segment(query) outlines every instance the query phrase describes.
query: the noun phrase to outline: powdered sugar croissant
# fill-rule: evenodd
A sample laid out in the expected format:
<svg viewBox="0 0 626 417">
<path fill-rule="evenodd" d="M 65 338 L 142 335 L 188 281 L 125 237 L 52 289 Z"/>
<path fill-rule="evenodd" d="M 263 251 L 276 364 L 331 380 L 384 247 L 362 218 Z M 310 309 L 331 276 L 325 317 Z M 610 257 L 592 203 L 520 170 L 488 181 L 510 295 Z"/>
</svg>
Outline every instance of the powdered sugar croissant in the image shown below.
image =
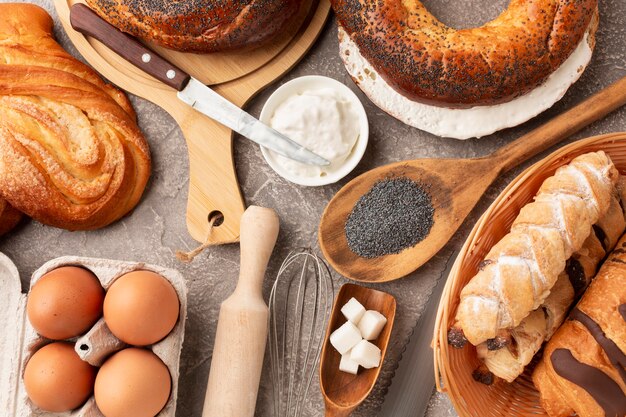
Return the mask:
<svg viewBox="0 0 626 417">
<path fill-rule="evenodd" d="M 69 55 L 52 39 L 52 19 L 42 8 L 28 4 L 1 4 L 0 9 L 0 195 L 16 209 L 44 223 L 72 230 L 100 228 L 118 219 L 133 209 L 141 197 L 150 173 L 150 160 L 148 146 L 137 126 L 133 109 L 124 94 L 106 83 L 91 69 Z"/>
<path fill-rule="evenodd" d="M 477 346 L 477 355 L 484 363 L 489 371 L 510 383 L 521 374 L 541 347 L 544 341 L 548 341 L 561 325 L 575 300 L 580 297 L 595 276 L 600 263 L 614 247 L 626 228 L 625 212 L 621 203 L 626 197 L 625 193 L 626 177 L 620 176 L 618 187 L 619 197 L 613 197 L 607 213 L 594 225 L 591 233 L 585 241 L 581 249 L 574 253 L 566 263 L 566 268 L 559 276 L 549 295 L 539 308 L 530 313 L 517 327 L 500 331 L 498 336 Z M 481 375 L 480 381 L 491 379 Z"/>
<path fill-rule="evenodd" d="M 591 232 L 592 226 L 608 211 L 612 198 L 615 194 L 619 174 L 608 156 L 602 151 L 579 156 L 568 165 L 558 169 L 554 175 L 544 181 L 534 201 L 522 208 L 509 233 L 496 244 L 487 255 L 481 269 L 463 289 L 456 317 L 457 325 L 472 344 L 477 345 L 497 336 L 499 330 L 515 328 L 526 317 L 546 300 L 558 277 L 565 268 L 565 262 L 575 252 L 580 249 Z"/>
<path fill-rule="evenodd" d="M 512 382 L 521 374 L 545 341 L 549 339 L 562 323 L 575 299 L 576 290 L 583 291 L 595 274 L 599 264 L 606 254 L 595 233 L 591 233 L 581 249 L 568 260 L 568 266 L 559 276 L 549 295 L 541 306 L 525 317 L 517 327 L 501 331 L 502 335 L 484 342 L 477 346 L 477 355 L 484 363 L 489 371 L 508 382 Z M 625 223 L 622 215 L 621 222 L 614 223 L 614 229 L 624 231 Z M 611 249 L 616 242 L 612 242 Z"/>
</svg>

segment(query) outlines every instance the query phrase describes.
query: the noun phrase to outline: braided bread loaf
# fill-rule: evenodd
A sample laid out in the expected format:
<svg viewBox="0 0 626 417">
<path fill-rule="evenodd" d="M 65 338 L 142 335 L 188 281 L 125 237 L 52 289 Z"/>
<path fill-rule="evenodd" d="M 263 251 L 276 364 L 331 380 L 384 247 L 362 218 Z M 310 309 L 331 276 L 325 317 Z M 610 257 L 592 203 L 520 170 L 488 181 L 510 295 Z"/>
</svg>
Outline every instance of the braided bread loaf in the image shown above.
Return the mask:
<svg viewBox="0 0 626 417">
<path fill-rule="evenodd" d="M 150 160 L 148 146 L 137 125 L 132 107 L 124 94 L 106 83 L 91 69 L 70 56 L 52 39 L 52 19 L 42 8 L 28 4 L 1 4 L 0 9 L 0 194 L 11 206 L 43 223 L 72 230 L 100 228 L 120 218 L 135 206 L 141 197 L 150 174 Z"/>
<path fill-rule="evenodd" d="M 559 168 L 553 176 L 545 180 L 533 202 L 523 207 L 512 225 L 510 233 L 503 237 L 488 253 L 479 271 L 461 292 L 461 298 L 456 317 L 457 325 L 461 328 L 466 339 L 474 345 L 495 337 L 500 329 L 512 329 L 545 301 L 572 254 L 580 249 L 591 232 L 592 227 L 609 209 L 619 175 L 611 160 L 602 151 L 579 156 L 566 166 Z"/>
</svg>

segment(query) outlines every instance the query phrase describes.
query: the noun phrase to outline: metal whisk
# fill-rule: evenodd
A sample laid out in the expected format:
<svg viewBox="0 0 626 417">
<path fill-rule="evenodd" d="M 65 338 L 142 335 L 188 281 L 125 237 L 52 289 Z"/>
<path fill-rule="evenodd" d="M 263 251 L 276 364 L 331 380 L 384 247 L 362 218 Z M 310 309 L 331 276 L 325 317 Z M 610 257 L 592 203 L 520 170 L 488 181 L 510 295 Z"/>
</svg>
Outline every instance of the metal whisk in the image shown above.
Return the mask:
<svg viewBox="0 0 626 417">
<path fill-rule="evenodd" d="M 296 417 L 302 415 L 307 394 L 317 370 L 326 327 L 331 311 L 334 293 L 330 270 L 323 260 L 316 255 L 308 247 L 289 252 L 280 268 L 269 298 L 269 327 L 268 340 L 272 383 L 274 416 L 279 417 L 285 416 Z"/>
</svg>

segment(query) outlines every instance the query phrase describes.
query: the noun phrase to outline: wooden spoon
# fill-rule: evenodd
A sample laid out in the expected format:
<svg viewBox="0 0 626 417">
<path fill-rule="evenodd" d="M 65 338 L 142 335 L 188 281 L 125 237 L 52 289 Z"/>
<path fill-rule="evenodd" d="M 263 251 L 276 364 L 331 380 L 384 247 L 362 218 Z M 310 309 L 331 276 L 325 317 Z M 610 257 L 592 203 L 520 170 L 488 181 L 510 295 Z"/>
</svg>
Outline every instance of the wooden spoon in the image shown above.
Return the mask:
<svg viewBox="0 0 626 417">
<path fill-rule="evenodd" d="M 347 277 L 357 281 L 382 282 L 398 279 L 416 270 L 433 256 L 447 243 L 487 189 L 497 177 L 557 143 L 626 103 L 626 76 L 608 87 L 552 120 L 486 157 L 467 159 L 420 159 L 395 163 L 371 170 L 350 181 L 334 196 L 324 211 L 319 228 L 319 242 L 325 257 L 338 272 Z M 416 245 L 397 254 L 391 254 L 370 259 L 358 256 L 348 247 L 344 227 L 348 217 L 358 199 L 370 190 L 377 181 L 394 177 L 407 177 L 423 185 L 430 195 L 435 212 L 433 225 L 427 237 Z"/>
<path fill-rule="evenodd" d="M 389 294 L 354 284 L 346 284 L 341 287 L 334 304 L 321 354 L 320 367 L 320 387 L 325 401 L 327 417 L 341 417 L 350 415 L 355 408 L 364 401 L 374 386 L 382 367 L 394 322 L 396 307 L 395 298 Z M 360 368 L 358 374 L 354 375 L 340 371 L 339 366 L 341 356 L 329 342 L 330 334 L 347 321 L 340 310 L 353 296 L 368 310 L 376 310 L 385 316 L 388 320 L 379 337 L 371 342 L 381 349 L 381 366 L 370 369 Z"/>
</svg>

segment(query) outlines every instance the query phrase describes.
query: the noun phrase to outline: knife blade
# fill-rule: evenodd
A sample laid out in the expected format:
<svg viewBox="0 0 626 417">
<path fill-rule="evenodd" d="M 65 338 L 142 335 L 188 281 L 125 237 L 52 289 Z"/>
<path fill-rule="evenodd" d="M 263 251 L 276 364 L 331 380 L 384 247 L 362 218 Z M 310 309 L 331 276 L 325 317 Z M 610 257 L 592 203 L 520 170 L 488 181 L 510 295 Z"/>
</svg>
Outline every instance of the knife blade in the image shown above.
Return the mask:
<svg viewBox="0 0 626 417">
<path fill-rule="evenodd" d="M 423 417 L 428 406 L 435 384 L 433 355 L 431 347 L 431 343 L 438 304 L 447 279 L 459 251 L 455 251 L 449 258 L 444 269 L 431 293 L 428 301 L 411 334 L 399 361 L 390 386 L 384 399 L 379 416 L 386 417 Z"/>
<path fill-rule="evenodd" d="M 70 23 L 75 30 L 98 40 L 130 63 L 178 91 L 178 98 L 198 111 L 258 144 L 290 159 L 310 165 L 326 166 L 331 163 L 258 120 L 205 85 L 142 44 L 135 38 L 119 30 L 101 18 L 85 4 L 77 3 L 70 8 Z"/>
<path fill-rule="evenodd" d="M 260 145 L 270 149 L 283 156 L 308 164 L 324 166 L 330 164 L 328 161 L 305 148 L 274 129 L 264 124 L 194 78 L 191 78 L 186 87 L 177 94 L 180 99 L 202 113 L 228 127 Z"/>
</svg>

